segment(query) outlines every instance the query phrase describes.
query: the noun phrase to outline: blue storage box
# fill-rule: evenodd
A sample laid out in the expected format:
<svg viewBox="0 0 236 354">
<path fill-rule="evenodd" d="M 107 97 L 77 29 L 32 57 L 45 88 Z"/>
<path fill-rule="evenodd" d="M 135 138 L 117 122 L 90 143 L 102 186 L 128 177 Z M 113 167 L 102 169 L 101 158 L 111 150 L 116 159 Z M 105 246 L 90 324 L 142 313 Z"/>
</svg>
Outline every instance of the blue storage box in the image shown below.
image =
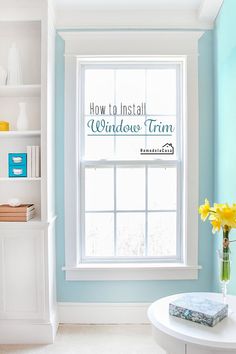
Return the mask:
<svg viewBox="0 0 236 354">
<path fill-rule="evenodd" d="M 11 165 L 10 167 L 9 165 L 9 177 L 27 177 L 27 169 L 26 165 L 22 165 L 16 166 Z"/>
<path fill-rule="evenodd" d="M 27 154 L 25 153 L 9 153 L 8 155 L 8 159 L 9 177 L 27 177 Z"/>
<path fill-rule="evenodd" d="M 27 154 L 25 153 L 10 153 L 9 152 L 8 157 L 9 166 L 13 165 L 14 166 L 23 165 L 27 165 Z"/>
</svg>

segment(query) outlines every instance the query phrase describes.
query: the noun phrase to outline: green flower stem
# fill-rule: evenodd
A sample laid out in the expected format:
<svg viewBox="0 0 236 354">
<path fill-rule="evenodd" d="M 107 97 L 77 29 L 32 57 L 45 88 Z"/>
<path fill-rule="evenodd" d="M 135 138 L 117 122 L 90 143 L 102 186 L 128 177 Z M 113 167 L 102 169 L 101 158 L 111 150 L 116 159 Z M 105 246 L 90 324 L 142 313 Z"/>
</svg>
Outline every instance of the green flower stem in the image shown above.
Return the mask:
<svg viewBox="0 0 236 354">
<path fill-rule="evenodd" d="M 224 227 L 223 230 L 223 247 L 221 264 L 220 271 L 220 280 L 226 282 L 230 280 L 230 257 L 229 238 L 229 231 L 230 231 L 228 227 Z"/>
</svg>

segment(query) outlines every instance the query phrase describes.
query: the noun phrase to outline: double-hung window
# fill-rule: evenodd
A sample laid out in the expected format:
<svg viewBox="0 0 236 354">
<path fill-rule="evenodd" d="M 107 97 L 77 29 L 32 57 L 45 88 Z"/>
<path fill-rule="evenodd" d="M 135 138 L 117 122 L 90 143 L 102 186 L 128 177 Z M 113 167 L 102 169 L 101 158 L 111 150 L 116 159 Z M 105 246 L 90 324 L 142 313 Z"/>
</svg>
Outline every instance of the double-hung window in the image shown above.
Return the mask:
<svg viewBox="0 0 236 354">
<path fill-rule="evenodd" d="M 67 280 L 177 279 L 196 279 L 198 274 L 198 151 L 198 40 L 202 33 L 198 32 L 118 31 L 87 31 L 74 33 L 60 32 L 65 42 L 65 226 L 65 270 Z"/>
<path fill-rule="evenodd" d="M 181 260 L 181 216 L 182 194 L 181 184 L 182 156 L 181 140 L 182 132 L 183 91 L 183 60 L 157 59 L 147 60 L 136 57 L 136 61 L 116 58 L 105 61 L 90 60 L 90 62 L 78 62 L 78 77 L 80 90 L 78 92 L 79 145 L 80 225 L 79 235 L 80 239 L 80 259 L 82 263 L 90 262 L 172 262 Z"/>
</svg>

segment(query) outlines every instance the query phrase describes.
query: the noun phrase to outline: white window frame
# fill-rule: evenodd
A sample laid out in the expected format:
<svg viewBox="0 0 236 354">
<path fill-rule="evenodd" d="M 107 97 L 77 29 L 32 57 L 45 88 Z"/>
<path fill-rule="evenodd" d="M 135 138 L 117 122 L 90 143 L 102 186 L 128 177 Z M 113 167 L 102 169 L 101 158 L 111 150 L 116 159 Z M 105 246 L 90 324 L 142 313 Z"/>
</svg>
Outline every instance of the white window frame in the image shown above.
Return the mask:
<svg viewBox="0 0 236 354">
<path fill-rule="evenodd" d="M 198 262 L 198 216 L 197 212 L 198 202 L 198 182 L 199 178 L 198 167 L 198 151 L 199 147 L 198 138 L 198 40 L 203 33 L 199 31 L 186 32 L 144 31 L 88 31 L 81 32 L 60 32 L 61 37 L 65 40 L 65 133 L 64 137 L 65 171 L 64 187 L 65 191 L 65 265 L 62 269 L 66 271 L 66 280 L 113 280 L 190 279 L 197 279 L 199 267 Z M 186 74 L 184 86 L 186 90 L 183 118 L 183 133 L 185 140 L 183 159 L 183 183 L 185 187 L 183 192 L 183 223 L 182 227 L 183 253 L 182 261 L 176 263 L 108 263 L 80 263 L 78 248 L 78 232 L 79 228 L 77 216 L 80 212 L 80 204 L 77 197 L 79 189 L 78 180 L 79 173 L 78 154 L 79 149 L 77 132 L 78 128 L 78 122 L 76 118 L 78 115 L 77 96 L 80 89 L 77 85 L 78 69 L 77 58 L 90 58 L 113 58 L 119 56 L 131 57 L 142 56 L 151 60 L 153 56 L 163 58 L 172 56 L 173 60 L 177 57 L 185 58 L 186 64 Z"/>
</svg>

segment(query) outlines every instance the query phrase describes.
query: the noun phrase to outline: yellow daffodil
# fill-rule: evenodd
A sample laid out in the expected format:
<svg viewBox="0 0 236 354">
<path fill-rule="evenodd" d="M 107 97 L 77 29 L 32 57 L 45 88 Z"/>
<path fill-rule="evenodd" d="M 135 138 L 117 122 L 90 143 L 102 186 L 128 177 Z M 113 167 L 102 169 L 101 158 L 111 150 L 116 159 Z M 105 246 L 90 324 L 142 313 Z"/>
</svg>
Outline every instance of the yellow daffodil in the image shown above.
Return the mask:
<svg viewBox="0 0 236 354">
<path fill-rule="evenodd" d="M 215 233 L 220 231 L 221 227 L 221 223 L 219 219 L 216 218 L 211 221 L 212 227 L 212 232 Z"/>
<path fill-rule="evenodd" d="M 201 205 L 199 208 L 199 214 L 201 215 L 201 219 L 204 221 L 206 220 L 209 214 L 210 210 L 210 204 L 208 200 L 206 198 L 205 200 L 205 204 Z"/>
<path fill-rule="evenodd" d="M 219 203 L 215 208 L 214 206 L 214 210 L 218 218 L 221 222 L 222 225 L 226 225 L 231 228 L 235 228 L 236 226 L 236 209 L 233 205 L 231 208 L 228 204 L 223 204 L 219 205 Z"/>
<path fill-rule="evenodd" d="M 209 219 L 212 225 L 213 229 L 212 228 L 213 233 L 220 231 L 221 226 L 224 230 L 226 227 L 229 232 L 231 228 L 236 228 L 236 203 L 231 206 L 229 206 L 226 202 L 225 204 L 221 204 L 215 203 L 213 207 L 211 207 L 209 202 L 206 198 L 205 200 L 205 204 L 201 205 L 199 208 L 199 213 L 201 216 L 201 218 L 204 222 L 209 216 Z"/>
</svg>

